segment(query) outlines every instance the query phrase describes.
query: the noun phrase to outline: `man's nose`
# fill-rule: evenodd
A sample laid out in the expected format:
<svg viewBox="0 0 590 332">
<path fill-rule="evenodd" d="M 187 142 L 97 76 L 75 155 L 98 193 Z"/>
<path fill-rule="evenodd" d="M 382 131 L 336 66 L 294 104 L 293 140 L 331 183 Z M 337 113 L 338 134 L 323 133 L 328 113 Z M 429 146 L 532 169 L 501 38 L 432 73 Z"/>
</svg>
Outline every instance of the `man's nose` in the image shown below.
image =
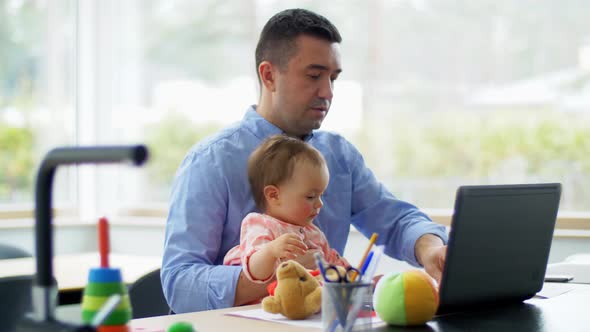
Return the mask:
<svg viewBox="0 0 590 332">
<path fill-rule="evenodd" d="M 323 80 L 319 89 L 319 97 L 325 99 L 329 101 L 331 101 L 333 97 L 333 93 L 334 83 L 330 78 L 326 78 L 328 79 Z"/>
</svg>

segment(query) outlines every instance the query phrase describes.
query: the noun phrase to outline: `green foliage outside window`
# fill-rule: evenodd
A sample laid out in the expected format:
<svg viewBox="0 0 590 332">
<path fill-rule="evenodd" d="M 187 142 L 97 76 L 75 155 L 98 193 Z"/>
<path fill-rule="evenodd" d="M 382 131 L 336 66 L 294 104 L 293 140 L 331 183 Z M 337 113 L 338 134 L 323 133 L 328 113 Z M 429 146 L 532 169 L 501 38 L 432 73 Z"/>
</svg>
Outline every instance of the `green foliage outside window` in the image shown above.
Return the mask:
<svg viewBox="0 0 590 332">
<path fill-rule="evenodd" d="M 409 190 L 414 189 L 416 197 L 413 201 L 424 207 L 423 200 L 440 207 L 452 202 L 455 181 L 459 184 L 511 181 L 511 176 L 526 182 L 547 181 L 564 182 L 564 207 L 572 209 L 589 209 L 585 201 L 590 185 L 590 122 L 587 115 L 564 114 L 557 112 L 512 112 L 496 111 L 483 114 L 475 112 L 447 112 L 429 117 L 417 118 L 415 114 L 398 114 L 390 125 L 392 133 L 391 142 L 381 142 L 379 153 L 371 153 L 366 142 L 356 140 L 369 165 L 378 165 L 385 157 L 393 161 L 393 167 L 378 177 L 382 180 L 393 179 L 397 181 L 407 179 L 412 184 Z M 179 115 L 172 115 L 165 120 L 147 129 L 147 142 L 152 152 L 152 162 L 147 166 L 151 181 L 158 186 L 169 186 L 182 159 L 192 145 L 220 129 L 221 125 L 198 126 Z M 400 190 L 400 194 L 406 194 L 407 189 L 400 189 L 399 182 L 388 184 L 392 190 Z M 426 188 L 421 188 L 419 182 L 426 183 Z"/>
<path fill-rule="evenodd" d="M 447 208 L 452 206 L 454 193 L 458 185 L 473 184 L 526 183 L 543 182 L 561 182 L 563 186 L 562 209 L 584 211 L 590 210 L 587 197 L 590 193 L 590 115 L 581 113 L 576 114 L 553 111 L 494 110 L 487 112 L 459 111 L 434 114 L 398 113 L 389 122 L 390 137 L 379 144 L 379 150 L 375 151 L 370 141 L 359 139 L 359 149 L 372 152 L 365 155 L 368 164 L 376 169 L 388 188 L 401 198 L 409 200 L 423 207 Z M 364 128 L 372 128 L 368 122 Z"/>
<path fill-rule="evenodd" d="M 573 116 L 555 112 L 520 113 L 516 112 L 495 112 L 484 115 L 465 112 L 447 112 L 439 115 L 434 115 L 430 121 L 402 117 L 394 123 L 395 142 L 391 147 L 391 153 L 395 156 L 396 164 L 395 173 L 399 176 L 407 175 L 438 176 L 460 176 L 485 177 L 496 170 L 504 161 L 514 158 L 524 158 L 526 162 L 526 174 L 548 174 L 557 171 L 551 164 L 558 161 L 564 162 L 564 169 L 560 169 L 559 173 L 571 170 L 571 165 L 577 165 L 582 171 L 590 173 L 590 119 L 586 116 Z"/>
<path fill-rule="evenodd" d="M 21 195 L 31 191 L 32 183 L 32 175 L 34 162 L 33 157 L 33 133 L 31 129 L 27 128 L 19 128 L 13 127 L 0 123 L 0 201 L 12 201 L 15 195 Z"/>
<path fill-rule="evenodd" d="M 204 125 L 195 125 L 190 120 L 183 116 L 178 114 L 171 114 L 157 124 L 152 125 L 145 129 L 146 137 L 146 143 L 150 150 L 150 161 L 147 165 L 150 181 L 159 186 L 170 184 L 179 165 L 191 146 L 208 136 L 219 130 L 221 126 L 216 124 Z"/>
</svg>

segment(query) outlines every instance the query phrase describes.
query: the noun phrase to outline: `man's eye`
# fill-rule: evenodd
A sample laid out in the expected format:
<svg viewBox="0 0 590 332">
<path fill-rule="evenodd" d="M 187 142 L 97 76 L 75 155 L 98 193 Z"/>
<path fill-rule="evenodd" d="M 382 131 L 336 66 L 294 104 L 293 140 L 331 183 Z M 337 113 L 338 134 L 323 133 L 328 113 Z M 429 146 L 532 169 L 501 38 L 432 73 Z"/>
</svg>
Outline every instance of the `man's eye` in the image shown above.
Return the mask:
<svg viewBox="0 0 590 332">
<path fill-rule="evenodd" d="M 308 75 L 311 79 L 316 80 L 320 78 L 320 75 Z"/>
</svg>

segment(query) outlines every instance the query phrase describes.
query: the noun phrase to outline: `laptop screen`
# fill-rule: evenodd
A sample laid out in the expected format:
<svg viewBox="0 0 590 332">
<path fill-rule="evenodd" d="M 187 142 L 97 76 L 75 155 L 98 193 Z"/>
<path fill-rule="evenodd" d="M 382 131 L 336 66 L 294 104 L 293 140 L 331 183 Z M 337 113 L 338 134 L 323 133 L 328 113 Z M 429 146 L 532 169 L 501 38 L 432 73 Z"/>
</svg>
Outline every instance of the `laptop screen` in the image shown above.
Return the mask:
<svg viewBox="0 0 590 332">
<path fill-rule="evenodd" d="M 440 288 L 440 302 L 438 314 L 457 311 L 479 304 L 491 304 L 512 301 L 521 301 L 531 297 L 542 288 L 557 215 L 561 190 L 560 183 L 544 184 L 477 186 L 463 186 L 458 189 L 455 204 L 455 210 L 450 230 L 446 261 Z"/>
</svg>

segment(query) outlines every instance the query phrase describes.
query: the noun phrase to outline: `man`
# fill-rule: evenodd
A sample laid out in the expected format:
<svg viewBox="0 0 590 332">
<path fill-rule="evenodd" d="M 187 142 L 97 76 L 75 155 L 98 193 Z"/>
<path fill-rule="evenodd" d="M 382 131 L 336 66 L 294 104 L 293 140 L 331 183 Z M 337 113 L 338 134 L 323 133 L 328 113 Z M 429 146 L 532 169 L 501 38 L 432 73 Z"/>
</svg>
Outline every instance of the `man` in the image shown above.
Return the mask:
<svg viewBox="0 0 590 332">
<path fill-rule="evenodd" d="M 292 9 L 278 13 L 268 21 L 262 31 L 256 51 L 256 66 L 261 88 L 259 104 L 250 107 L 241 122 L 194 146 L 186 156 L 179 169 L 173 185 L 170 209 L 166 231 L 163 264 L 161 273 L 164 293 L 173 311 L 178 313 L 235 306 L 258 300 L 266 295 L 266 285 L 254 283 L 246 278 L 240 266 L 221 266 L 226 252 L 239 243 L 241 221 L 248 213 L 257 210 L 248 184 L 246 167 L 248 156 L 266 137 L 281 133 L 303 139 L 323 153 L 331 173 L 328 187 L 323 197 L 324 206 L 314 222 L 325 234 L 331 246 L 342 254 L 346 244 L 351 223 L 368 238 L 374 231 L 379 234 L 378 244 L 385 244 L 385 254 L 418 266 L 422 265 L 428 273 L 439 280 L 444 261 L 446 234 L 443 227 L 431 222 L 429 218 L 412 205 L 397 199 L 378 181 L 366 166 L 360 153 L 347 141 L 339 135 L 317 131 L 329 110 L 333 95 L 334 83 L 342 70 L 339 45 L 341 38 L 337 29 L 324 17 L 303 9 Z"/>
</svg>

